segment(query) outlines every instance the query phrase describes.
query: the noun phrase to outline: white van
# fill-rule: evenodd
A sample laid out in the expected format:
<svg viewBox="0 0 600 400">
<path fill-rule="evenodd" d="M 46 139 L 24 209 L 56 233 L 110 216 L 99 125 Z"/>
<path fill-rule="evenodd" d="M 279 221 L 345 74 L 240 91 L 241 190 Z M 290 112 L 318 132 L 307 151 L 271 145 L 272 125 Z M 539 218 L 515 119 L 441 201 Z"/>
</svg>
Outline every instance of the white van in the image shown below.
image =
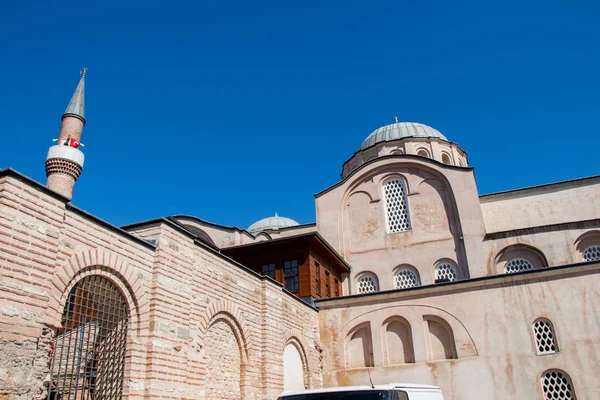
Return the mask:
<svg viewBox="0 0 600 400">
<path fill-rule="evenodd" d="M 441 389 L 435 386 L 414 384 L 387 384 L 389 385 L 357 386 L 342 387 L 296 391 L 290 391 L 282 393 L 277 400 L 443 400 Z"/>
</svg>

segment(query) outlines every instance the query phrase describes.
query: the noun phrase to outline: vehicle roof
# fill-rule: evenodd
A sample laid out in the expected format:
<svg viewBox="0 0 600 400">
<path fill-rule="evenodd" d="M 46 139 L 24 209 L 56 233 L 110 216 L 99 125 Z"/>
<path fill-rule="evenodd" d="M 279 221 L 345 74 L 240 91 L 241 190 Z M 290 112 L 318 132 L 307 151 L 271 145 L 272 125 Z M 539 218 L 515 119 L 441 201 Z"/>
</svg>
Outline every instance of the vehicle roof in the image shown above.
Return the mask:
<svg viewBox="0 0 600 400">
<path fill-rule="evenodd" d="M 280 394 L 280 396 L 291 396 L 303 394 L 319 393 L 338 392 L 365 390 L 388 390 L 397 388 L 398 389 L 430 389 L 439 390 L 440 388 L 436 386 L 420 384 L 398 383 L 391 383 L 389 384 L 377 385 L 371 386 L 369 385 L 355 386 L 335 387 L 294 391 L 286 391 Z"/>
</svg>

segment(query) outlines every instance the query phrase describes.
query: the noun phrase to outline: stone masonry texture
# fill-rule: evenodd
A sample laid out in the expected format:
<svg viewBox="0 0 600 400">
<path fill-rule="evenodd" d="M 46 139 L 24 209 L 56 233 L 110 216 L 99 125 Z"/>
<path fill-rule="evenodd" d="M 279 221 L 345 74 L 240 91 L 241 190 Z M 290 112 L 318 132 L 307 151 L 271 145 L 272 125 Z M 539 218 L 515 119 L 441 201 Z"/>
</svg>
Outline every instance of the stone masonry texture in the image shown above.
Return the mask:
<svg viewBox="0 0 600 400">
<path fill-rule="evenodd" d="M 150 237 L 159 241 L 154 247 L 67 204 L 64 199 L 18 176 L 9 175 L 0 178 L 0 385 L 0 399 L 45 399 L 49 379 L 52 335 L 61 327 L 61 317 L 70 290 L 79 280 L 90 275 L 100 275 L 109 279 L 121 290 L 129 305 L 129 323 L 127 335 L 124 396 L 130 399 L 160 398 L 201 399 L 275 399 L 283 387 L 283 349 L 292 340 L 299 342 L 305 353 L 308 387 L 320 387 L 322 383 L 320 363 L 317 311 L 283 290 L 278 283 L 257 275 L 211 249 L 204 247 L 171 226 L 163 224 L 139 232 L 139 237 Z"/>
</svg>

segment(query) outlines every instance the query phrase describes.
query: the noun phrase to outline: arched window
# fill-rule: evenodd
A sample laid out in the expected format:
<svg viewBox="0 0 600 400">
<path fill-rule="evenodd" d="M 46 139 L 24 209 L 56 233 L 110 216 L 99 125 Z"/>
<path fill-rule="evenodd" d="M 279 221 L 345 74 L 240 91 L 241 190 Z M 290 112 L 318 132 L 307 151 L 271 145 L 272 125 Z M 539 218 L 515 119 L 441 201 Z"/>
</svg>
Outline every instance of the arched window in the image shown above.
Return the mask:
<svg viewBox="0 0 600 400">
<path fill-rule="evenodd" d="M 393 233 L 407 231 L 411 229 L 407 197 L 407 192 L 405 182 L 400 178 L 394 178 L 386 180 L 382 186 L 384 202 L 386 223 L 388 233 Z"/>
<path fill-rule="evenodd" d="M 600 245 L 592 245 L 585 248 L 582 254 L 582 257 L 584 261 L 600 261 Z"/>
<path fill-rule="evenodd" d="M 448 262 L 440 262 L 435 268 L 435 283 L 452 282 L 457 281 L 457 272 L 456 268 L 452 263 Z"/>
<path fill-rule="evenodd" d="M 571 379 L 568 374 L 563 371 L 555 369 L 548 370 L 542 374 L 541 379 L 542 388 L 545 400 L 575 400 L 576 397 Z"/>
<path fill-rule="evenodd" d="M 357 281 L 357 290 L 359 294 L 371 293 L 379 291 L 379 287 L 378 285 L 377 278 L 373 275 L 369 273 L 360 276 Z"/>
<path fill-rule="evenodd" d="M 543 254 L 537 249 L 531 246 L 523 244 L 516 244 L 507 247 L 500 252 L 496 258 L 496 268 L 498 273 L 509 274 L 523 272 L 546 267 L 547 263 Z"/>
<path fill-rule="evenodd" d="M 49 394 L 47 398 L 71 398 L 77 394 L 77 399 L 99 398 L 111 400 L 121 399 L 124 379 L 125 361 L 129 314 L 126 299 L 116 285 L 107 278 L 97 275 L 90 275 L 77 282 L 71 291 L 64 308 L 62 327 L 58 330 L 54 341 Z"/>
<path fill-rule="evenodd" d="M 576 240 L 575 244 L 576 260 L 586 262 L 600 261 L 600 231 L 596 230 L 588 231 L 583 234 Z"/>
<path fill-rule="evenodd" d="M 430 156 L 427 150 L 423 149 L 421 149 L 417 151 L 417 155 L 428 158 L 430 158 Z"/>
<path fill-rule="evenodd" d="M 558 352 L 558 347 L 556 337 L 552 323 L 548 320 L 544 318 L 538 318 L 533 324 L 533 332 L 535 340 L 536 346 L 536 354 L 541 355 L 552 354 Z"/>
<path fill-rule="evenodd" d="M 394 275 L 394 285 L 395 289 L 403 289 L 415 287 L 420 285 L 419 279 L 416 272 L 410 269 L 406 268 L 402 268 L 397 270 Z"/>
<path fill-rule="evenodd" d="M 504 273 L 507 274 L 528 271 L 533 269 L 533 265 L 527 260 L 523 258 L 514 258 L 507 262 L 504 267 Z"/>
<path fill-rule="evenodd" d="M 442 163 L 449 165 L 452 165 L 452 163 L 451 159 L 449 155 L 445 153 L 442 153 Z"/>
</svg>

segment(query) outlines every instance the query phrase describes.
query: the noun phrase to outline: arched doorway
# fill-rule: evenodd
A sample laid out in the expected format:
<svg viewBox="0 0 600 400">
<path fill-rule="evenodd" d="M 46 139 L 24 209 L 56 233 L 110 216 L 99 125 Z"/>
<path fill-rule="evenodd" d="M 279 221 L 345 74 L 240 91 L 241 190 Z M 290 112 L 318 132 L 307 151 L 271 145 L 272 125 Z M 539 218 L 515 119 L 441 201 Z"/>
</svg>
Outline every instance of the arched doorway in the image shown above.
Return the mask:
<svg viewBox="0 0 600 400">
<path fill-rule="evenodd" d="M 128 323 L 129 315 L 126 299 L 116 285 L 107 278 L 97 275 L 92 275 L 84 278 L 75 284 L 69 294 L 61 321 L 61 328 L 57 329 L 53 347 L 50 388 L 47 399 L 75 399 L 79 400 L 98 399 L 114 400 L 122 398 Z"/>
<path fill-rule="evenodd" d="M 293 390 L 301 390 L 305 389 L 304 365 L 303 366 L 302 358 L 298 349 L 294 344 L 290 343 L 284 348 L 283 358 L 284 374 L 284 391 Z"/>
</svg>

